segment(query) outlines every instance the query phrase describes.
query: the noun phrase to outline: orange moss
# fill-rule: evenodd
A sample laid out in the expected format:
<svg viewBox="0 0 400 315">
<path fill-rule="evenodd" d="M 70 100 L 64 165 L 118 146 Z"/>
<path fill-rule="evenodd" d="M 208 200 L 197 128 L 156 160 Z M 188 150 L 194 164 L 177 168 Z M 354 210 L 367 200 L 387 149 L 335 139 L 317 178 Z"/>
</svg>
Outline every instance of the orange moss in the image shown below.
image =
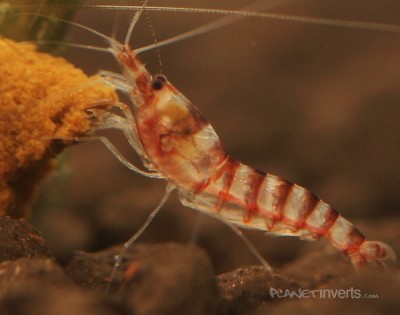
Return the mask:
<svg viewBox="0 0 400 315">
<path fill-rule="evenodd" d="M 26 216 L 28 206 L 40 179 L 51 169 L 52 159 L 62 148 L 58 142 L 51 139 L 56 136 L 65 136 L 70 137 L 82 135 L 88 132 L 90 128 L 90 122 L 87 118 L 85 110 L 98 100 L 105 99 L 117 99 L 113 89 L 104 85 L 100 79 L 95 77 L 88 78 L 85 74 L 62 58 L 57 58 L 47 54 L 37 52 L 32 44 L 18 43 L 0 38 L 0 215 L 8 215 L 14 217 Z"/>
</svg>

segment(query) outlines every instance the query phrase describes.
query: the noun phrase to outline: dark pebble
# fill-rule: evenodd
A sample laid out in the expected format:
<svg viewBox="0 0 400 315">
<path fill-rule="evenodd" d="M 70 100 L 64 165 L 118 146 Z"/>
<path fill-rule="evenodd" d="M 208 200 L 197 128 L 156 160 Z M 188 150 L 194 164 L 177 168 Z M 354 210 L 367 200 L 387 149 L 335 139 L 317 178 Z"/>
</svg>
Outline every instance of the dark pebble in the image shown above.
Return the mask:
<svg viewBox="0 0 400 315">
<path fill-rule="evenodd" d="M 36 291 L 38 287 L 41 287 L 45 285 L 53 285 L 55 286 L 67 284 L 71 285 L 73 283 L 60 266 L 55 263 L 52 259 L 32 258 L 21 258 L 11 261 L 5 261 L 0 264 L 0 298 L 3 298 L 15 292 L 32 291 Z"/>
<path fill-rule="evenodd" d="M 76 252 L 74 256 L 70 261 L 67 267 L 67 273 L 72 278 L 75 283 L 84 288 L 93 289 L 100 291 L 105 292 L 113 266 L 115 259 L 119 252 L 119 248 L 116 247 L 93 253 L 88 253 L 81 251 Z M 125 265 L 121 265 L 113 282 L 111 288 L 111 292 L 115 292 L 119 289 L 122 279 L 122 271 Z"/>
<path fill-rule="evenodd" d="M 239 315 L 248 314 L 265 302 L 271 303 L 273 301 L 271 297 L 271 290 L 281 291 L 288 290 L 295 290 L 299 288 L 298 284 L 294 281 L 285 276 L 266 269 L 262 266 L 245 266 L 237 269 L 231 272 L 220 275 L 217 278 L 222 298 L 220 315 Z"/>
<path fill-rule="evenodd" d="M 16 259 L 22 257 L 32 257 L 53 258 L 43 238 L 37 230 L 30 223 L 23 219 L 12 219 L 8 217 L 0 217 L 0 262 Z"/>
<path fill-rule="evenodd" d="M 72 314 L 77 315 L 133 315 L 128 309 L 116 304 L 104 296 L 94 294 L 90 292 L 77 287 L 73 282 L 55 262 L 49 259 L 27 258 L 21 258 L 14 261 L 3 262 L 0 266 L 0 314 L 5 315 L 68 315 Z"/>
<path fill-rule="evenodd" d="M 163 243 L 164 244 L 146 245 L 139 244 L 132 246 L 126 255 L 111 286 L 111 293 L 120 296 L 135 314 L 180 314 L 209 315 L 216 314 L 219 298 L 217 286 L 211 263 L 206 254 L 200 249 L 194 246 L 171 243 Z M 73 278 L 75 282 L 86 288 L 95 288 L 104 290 L 109 278 L 116 257 L 119 253 L 120 248 L 114 248 L 93 254 L 78 253 L 71 261 L 68 267 L 68 274 Z"/>
<path fill-rule="evenodd" d="M 138 314 L 160 314 L 167 315 L 178 314 L 209 315 L 216 314 L 218 299 L 218 291 L 211 263 L 204 251 L 194 246 L 175 243 L 167 243 L 154 245 L 137 245 L 131 253 L 136 256 L 125 273 L 126 282 L 125 295 L 128 302 Z"/>
</svg>

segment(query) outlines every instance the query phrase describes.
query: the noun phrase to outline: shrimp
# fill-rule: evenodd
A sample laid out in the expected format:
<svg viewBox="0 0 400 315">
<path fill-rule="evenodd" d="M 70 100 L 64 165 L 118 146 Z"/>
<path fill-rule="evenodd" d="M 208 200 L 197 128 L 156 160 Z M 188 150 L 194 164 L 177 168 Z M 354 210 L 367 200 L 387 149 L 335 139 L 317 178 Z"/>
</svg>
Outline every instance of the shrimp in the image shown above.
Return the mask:
<svg viewBox="0 0 400 315">
<path fill-rule="evenodd" d="M 111 50 L 122 70 L 123 75 L 105 73 L 105 79 L 129 96 L 134 106 L 133 112 L 123 103 L 112 104 L 122 112 L 122 116 L 109 110 L 109 102 L 95 104 L 90 111 L 92 119 L 102 116 L 103 123 L 94 127 L 94 131 L 103 129 L 114 128 L 122 130 L 133 148 L 142 159 L 148 172 L 142 171 L 125 160 L 107 139 L 99 138 L 114 154 L 123 163 L 133 170 L 145 176 L 165 179 L 168 183 L 164 197 L 140 231 L 125 244 L 126 249 L 133 243 L 166 201 L 173 190 L 177 190 L 182 205 L 219 217 L 224 221 L 241 227 L 262 230 L 271 234 L 295 236 L 305 240 L 314 240 L 324 237 L 339 251 L 346 255 L 357 270 L 368 268 L 385 268 L 386 263 L 396 259 L 394 251 L 387 245 L 378 241 L 370 241 L 349 221 L 336 210 L 307 189 L 276 176 L 243 164 L 231 156 L 225 149 L 214 129 L 198 109 L 162 74 L 152 75 L 140 60 L 136 52 L 129 47 L 128 43 L 130 35 L 128 31 L 127 40 L 122 44 L 113 39 L 109 39 Z M 135 16 L 131 25 L 131 29 L 139 18 L 141 10 Z"/>
<path fill-rule="evenodd" d="M 277 235 L 288 235 L 297 236 L 303 239 L 312 240 L 325 236 L 333 246 L 348 256 L 356 269 L 368 266 L 383 266 L 384 261 L 396 259 L 394 253 L 390 247 L 383 243 L 374 241 L 367 241 L 365 236 L 337 211 L 306 189 L 276 176 L 262 172 L 239 162 L 227 153 L 214 130 L 197 108 L 162 75 L 151 76 L 140 61 L 137 55 L 127 46 L 114 46 L 118 59 L 128 76 L 132 87 L 131 95 L 137 108 L 131 128 L 136 128 L 139 142 L 143 150 L 141 153 L 150 164 L 150 168 L 156 171 L 179 191 L 180 199 L 184 205 L 201 211 L 216 213 L 223 218 L 240 226 L 264 230 Z"/>
<path fill-rule="evenodd" d="M 386 263 L 396 259 L 395 254 L 389 246 L 381 242 L 368 240 L 356 227 L 336 210 L 307 189 L 276 176 L 264 172 L 239 162 L 227 152 L 214 129 L 197 108 L 163 74 L 151 75 L 137 55 L 143 49 L 132 50 L 128 44 L 130 36 L 129 31 L 123 44 L 113 39 L 99 34 L 110 43 L 110 50 L 120 65 L 123 74 L 101 72 L 105 80 L 127 95 L 133 105 L 133 111 L 124 103 L 110 104 L 123 115 L 110 110 L 109 101 L 95 103 L 88 112 L 89 116 L 94 122 L 92 131 L 114 128 L 122 131 L 133 149 L 139 156 L 147 170 L 145 171 L 128 162 L 106 138 L 98 137 L 77 138 L 76 141 L 101 140 L 117 158 L 121 162 L 133 171 L 148 177 L 167 180 L 167 186 L 164 196 L 139 231 L 126 243 L 115 265 L 118 267 L 127 248 L 136 240 L 162 207 L 173 190 L 177 190 L 183 205 L 219 218 L 226 223 L 267 232 L 271 234 L 295 236 L 305 240 L 314 240 L 324 237 L 336 248 L 350 259 L 353 266 L 358 270 L 366 268 L 385 268 Z M 132 30 L 142 11 L 138 11 L 129 29 Z M 99 116 L 101 123 L 95 124 Z"/>
</svg>

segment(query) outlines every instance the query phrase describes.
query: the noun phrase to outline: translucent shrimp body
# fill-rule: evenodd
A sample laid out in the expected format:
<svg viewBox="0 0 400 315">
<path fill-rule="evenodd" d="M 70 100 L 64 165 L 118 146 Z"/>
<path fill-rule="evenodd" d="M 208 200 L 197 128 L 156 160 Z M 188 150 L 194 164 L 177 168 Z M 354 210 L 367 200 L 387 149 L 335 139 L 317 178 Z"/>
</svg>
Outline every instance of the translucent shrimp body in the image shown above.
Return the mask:
<svg viewBox="0 0 400 315">
<path fill-rule="evenodd" d="M 179 190 L 181 203 L 189 207 L 217 215 L 228 221 L 243 227 L 263 230 L 278 235 L 288 235 L 297 236 L 303 239 L 312 240 L 325 236 L 333 246 L 348 256 L 356 269 L 367 267 L 385 267 L 385 262 L 396 259 L 394 252 L 388 245 L 375 241 L 367 241 L 364 235 L 334 209 L 305 188 L 240 163 L 226 152 L 213 128 L 194 105 L 173 86 L 164 76 L 158 75 L 153 79 L 135 53 L 126 46 L 114 45 L 114 53 L 124 71 L 126 80 L 132 87 L 129 93 L 136 108 L 134 115 L 135 126 L 139 143 L 144 152 L 139 152 L 162 177 Z"/>
</svg>

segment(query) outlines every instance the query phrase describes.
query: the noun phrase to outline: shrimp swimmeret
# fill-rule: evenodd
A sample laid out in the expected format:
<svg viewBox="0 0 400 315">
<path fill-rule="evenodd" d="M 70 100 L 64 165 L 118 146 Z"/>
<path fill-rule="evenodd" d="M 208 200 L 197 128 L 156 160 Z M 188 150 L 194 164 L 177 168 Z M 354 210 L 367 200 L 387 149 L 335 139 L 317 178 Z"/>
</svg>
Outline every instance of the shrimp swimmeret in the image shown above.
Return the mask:
<svg viewBox="0 0 400 315">
<path fill-rule="evenodd" d="M 393 250 L 386 244 L 376 241 L 368 241 L 364 235 L 337 211 L 308 190 L 281 178 L 255 169 L 238 161 L 227 153 L 213 128 L 196 107 L 163 75 L 151 75 L 146 69 L 135 52 L 127 44 L 129 35 L 124 45 L 103 35 L 110 43 L 110 49 L 123 70 L 123 76 L 117 74 L 105 73 L 105 79 L 129 96 L 134 106 L 133 114 L 126 104 L 119 103 L 111 104 L 122 112 L 122 117 L 108 110 L 110 104 L 95 104 L 90 111 L 91 119 L 102 116 L 102 124 L 94 126 L 94 130 L 113 128 L 122 130 L 133 148 L 142 159 L 149 172 L 141 171 L 122 157 L 107 139 L 99 138 L 114 153 L 117 158 L 131 169 L 145 176 L 165 179 L 168 183 L 164 197 L 141 230 L 125 244 L 125 248 L 129 247 L 136 239 L 165 202 L 173 189 L 178 190 L 180 200 L 185 206 L 215 215 L 238 226 L 262 230 L 277 235 L 289 235 L 312 241 L 325 236 L 332 245 L 348 257 L 356 269 L 367 267 L 385 267 L 385 262 L 396 259 Z M 134 20 L 139 19 L 139 11 Z"/>
</svg>

